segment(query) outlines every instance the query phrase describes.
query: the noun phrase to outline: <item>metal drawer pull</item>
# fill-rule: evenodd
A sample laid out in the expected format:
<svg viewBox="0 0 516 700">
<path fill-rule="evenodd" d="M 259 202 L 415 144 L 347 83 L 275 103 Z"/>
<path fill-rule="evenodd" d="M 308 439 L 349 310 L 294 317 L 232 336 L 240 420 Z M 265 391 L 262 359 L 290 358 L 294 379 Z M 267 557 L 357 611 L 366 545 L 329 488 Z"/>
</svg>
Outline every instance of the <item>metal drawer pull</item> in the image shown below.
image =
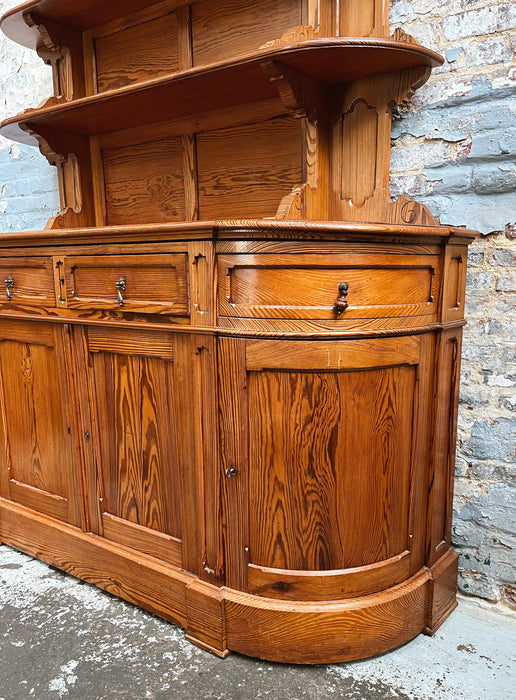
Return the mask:
<svg viewBox="0 0 516 700">
<path fill-rule="evenodd" d="M 11 294 L 10 290 L 14 287 L 14 280 L 12 276 L 11 275 L 4 281 L 6 292 L 6 297 L 9 302 L 11 299 Z"/>
<path fill-rule="evenodd" d="M 126 288 L 126 283 L 124 278 L 120 276 L 120 278 L 116 283 L 118 302 L 119 306 L 123 306 L 124 304 L 124 300 L 121 292 L 125 292 Z"/>
<path fill-rule="evenodd" d="M 339 284 L 339 296 L 336 301 L 334 307 L 334 311 L 338 317 L 347 309 L 349 305 L 347 299 L 348 289 L 348 285 L 345 281 Z"/>
</svg>

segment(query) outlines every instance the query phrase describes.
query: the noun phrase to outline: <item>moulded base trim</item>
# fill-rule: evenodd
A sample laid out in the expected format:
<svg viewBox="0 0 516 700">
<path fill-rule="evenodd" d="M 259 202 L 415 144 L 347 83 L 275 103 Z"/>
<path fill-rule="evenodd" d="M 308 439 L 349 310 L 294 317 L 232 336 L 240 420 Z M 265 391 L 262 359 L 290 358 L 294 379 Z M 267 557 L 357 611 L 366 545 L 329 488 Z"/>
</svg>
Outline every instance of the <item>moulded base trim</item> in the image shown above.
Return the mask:
<svg viewBox="0 0 516 700">
<path fill-rule="evenodd" d="M 296 663 L 332 663 L 361 659 L 388 651 L 407 642 L 422 632 L 433 633 L 456 607 L 457 554 L 447 551 L 431 569 L 425 567 L 404 583 L 371 595 L 334 601 L 289 601 L 267 598 L 210 584 L 187 572 L 126 547 L 0 498 L 0 541 L 63 570 L 185 628 L 187 640 L 224 659 L 232 651 L 272 661 Z"/>
</svg>

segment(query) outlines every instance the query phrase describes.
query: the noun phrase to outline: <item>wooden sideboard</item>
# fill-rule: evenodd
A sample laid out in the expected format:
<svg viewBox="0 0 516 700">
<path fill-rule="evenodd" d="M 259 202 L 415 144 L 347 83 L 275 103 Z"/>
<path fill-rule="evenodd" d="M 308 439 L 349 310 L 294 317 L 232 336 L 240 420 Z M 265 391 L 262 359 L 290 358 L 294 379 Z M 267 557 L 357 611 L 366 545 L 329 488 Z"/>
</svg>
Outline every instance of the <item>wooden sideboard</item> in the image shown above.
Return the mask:
<svg viewBox="0 0 516 700">
<path fill-rule="evenodd" d="M 439 626 L 455 606 L 457 559 L 450 546 L 454 451 L 467 249 L 476 232 L 441 225 L 424 206 L 403 196 L 393 203 L 389 194 L 390 129 L 393 106 L 404 104 L 442 60 L 400 30 L 389 36 L 387 0 L 164 0 L 32 0 L 4 15 L 1 27 L 10 38 L 34 49 L 53 68 L 54 97 L 2 124 L 3 135 L 37 146 L 58 171 L 62 210 L 41 232 L 4 234 L 0 239 L 0 269 L 5 288 L 0 305 L 0 540 L 185 627 L 188 639 L 223 657 L 231 650 L 271 660 L 313 663 L 343 661 L 379 654 Z"/>
</svg>

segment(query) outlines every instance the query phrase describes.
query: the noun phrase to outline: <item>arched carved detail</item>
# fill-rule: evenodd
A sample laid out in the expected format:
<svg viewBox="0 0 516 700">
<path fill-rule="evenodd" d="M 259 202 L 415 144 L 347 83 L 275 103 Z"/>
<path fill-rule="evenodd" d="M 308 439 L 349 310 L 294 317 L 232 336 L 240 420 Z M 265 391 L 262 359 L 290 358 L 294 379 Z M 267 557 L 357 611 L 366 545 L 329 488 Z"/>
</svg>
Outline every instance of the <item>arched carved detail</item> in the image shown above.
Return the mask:
<svg viewBox="0 0 516 700">
<path fill-rule="evenodd" d="M 363 221 L 411 224 L 440 224 L 425 206 L 406 197 L 400 197 L 396 202 L 392 201 L 389 189 L 391 125 L 393 106 L 408 102 L 415 91 L 427 79 L 429 70 L 425 66 L 384 75 L 351 83 L 343 89 L 339 112 L 334 118 L 333 137 L 338 155 L 333 170 L 332 218 L 354 221 Z"/>
</svg>

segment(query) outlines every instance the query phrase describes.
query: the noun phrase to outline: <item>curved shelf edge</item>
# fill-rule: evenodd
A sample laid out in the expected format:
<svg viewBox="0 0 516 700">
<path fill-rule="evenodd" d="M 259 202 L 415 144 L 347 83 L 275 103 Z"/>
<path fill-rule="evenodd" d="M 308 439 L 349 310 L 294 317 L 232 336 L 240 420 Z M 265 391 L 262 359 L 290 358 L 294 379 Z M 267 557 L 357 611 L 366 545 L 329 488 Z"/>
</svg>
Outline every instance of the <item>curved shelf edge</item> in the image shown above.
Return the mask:
<svg viewBox="0 0 516 700">
<path fill-rule="evenodd" d="M 38 145 L 34 133 L 38 126 L 88 135 L 133 128 L 146 124 L 188 117 L 203 113 L 269 99 L 279 99 L 276 88 L 263 67 L 264 62 L 277 62 L 314 80 L 330 86 L 368 77 L 413 68 L 430 68 L 442 63 L 442 58 L 430 50 L 414 44 L 386 39 L 362 39 L 337 38 L 312 40 L 267 49 L 231 60 L 214 63 L 67 102 L 30 110 L 4 121 L 0 126 L 0 134 L 25 144 Z"/>
</svg>

